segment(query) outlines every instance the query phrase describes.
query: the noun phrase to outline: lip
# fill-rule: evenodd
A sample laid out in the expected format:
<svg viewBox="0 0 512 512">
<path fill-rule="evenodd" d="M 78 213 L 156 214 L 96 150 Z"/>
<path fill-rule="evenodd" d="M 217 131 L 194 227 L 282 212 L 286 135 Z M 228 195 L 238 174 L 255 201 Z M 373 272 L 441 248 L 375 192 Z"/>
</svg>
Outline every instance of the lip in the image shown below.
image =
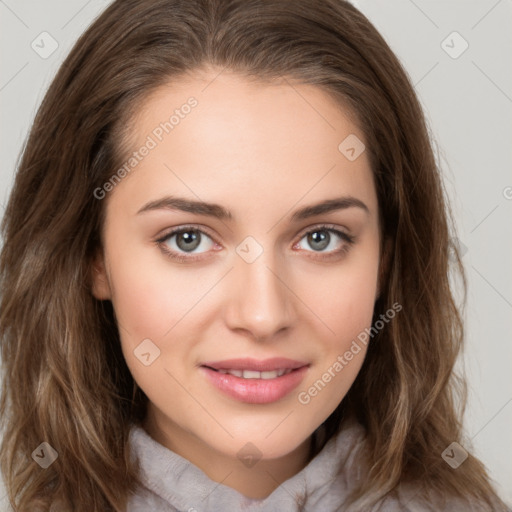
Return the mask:
<svg viewBox="0 0 512 512">
<path fill-rule="evenodd" d="M 205 365 L 201 366 L 200 369 L 209 381 L 212 384 L 219 390 L 230 397 L 245 403 L 256 404 L 266 404 L 275 402 L 290 394 L 303 380 L 309 368 L 308 364 L 299 367 L 295 367 L 290 373 L 271 379 L 246 379 L 219 372 Z M 275 366 L 275 362 L 272 362 L 262 369 L 258 370 L 246 366 L 238 368 L 230 367 L 220 369 L 252 369 L 255 371 L 271 371 L 278 368 L 284 368 L 287 366 Z M 267 366 L 272 363 L 273 367 Z M 222 364 L 227 363 L 224 360 Z"/>
<path fill-rule="evenodd" d="M 263 360 L 259 360 L 251 358 L 239 358 L 213 362 L 205 362 L 200 365 L 205 366 L 218 370 L 222 369 L 225 370 L 238 370 L 267 371 L 272 371 L 280 369 L 290 369 L 294 370 L 308 365 L 310 363 L 293 360 L 288 358 L 275 357 Z"/>
</svg>

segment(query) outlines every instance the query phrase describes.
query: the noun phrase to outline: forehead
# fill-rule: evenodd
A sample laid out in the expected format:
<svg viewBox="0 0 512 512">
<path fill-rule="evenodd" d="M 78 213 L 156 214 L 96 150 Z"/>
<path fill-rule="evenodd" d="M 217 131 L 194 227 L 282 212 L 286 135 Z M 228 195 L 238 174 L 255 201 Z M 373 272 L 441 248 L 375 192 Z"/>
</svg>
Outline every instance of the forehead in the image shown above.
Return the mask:
<svg viewBox="0 0 512 512">
<path fill-rule="evenodd" d="M 139 104 L 129 124 L 129 135 L 131 152 L 150 145 L 151 149 L 136 165 L 128 177 L 117 187 L 113 195 L 123 195 L 139 205 L 142 200 L 156 199 L 156 195 L 164 193 L 186 195 L 222 204 L 228 201 L 230 210 L 255 213 L 278 203 L 283 207 L 343 195 L 352 195 L 364 201 L 372 210 L 377 207 L 372 174 L 364 146 L 366 139 L 348 110 L 320 88 L 283 79 L 272 83 L 254 82 L 232 72 L 210 71 L 188 76 L 160 87 Z M 346 152 L 347 144 L 362 152 L 353 160 Z"/>
</svg>

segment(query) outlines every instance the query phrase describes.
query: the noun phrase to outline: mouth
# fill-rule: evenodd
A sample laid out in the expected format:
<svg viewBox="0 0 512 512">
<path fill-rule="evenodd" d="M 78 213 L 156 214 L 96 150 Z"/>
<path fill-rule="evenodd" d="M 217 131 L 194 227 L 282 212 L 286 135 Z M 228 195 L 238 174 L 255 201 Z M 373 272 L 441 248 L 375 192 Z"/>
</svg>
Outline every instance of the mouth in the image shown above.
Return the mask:
<svg viewBox="0 0 512 512">
<path fill-rule="evenodd" d="M 234 359 L 216 362 L 206 362 L 199 367 L 207 377 L 210 383 L 223 393 L 244 403 L 262 404 L 274 402 L 283 398 L 299 385 L 310 367 L 309 363 L 282 358 L 276 358 L 260 361 L 253 359 L 247 358 L 243 359 Z"/>
<path fill-rule="evenodd" d="M 269 371 L 263 371 L 263 372 L 251 370 L 221 369 L 217 370 L 217 369 L 206 366 L 205 367 L 217 372 L 225 374 L 229 374 L 239 378 L 248 379 L 262 379 L 264 380 L 277 378 L 296 370 L 288 369 L 280 369 Z"/>
<path fill-rule="evenodd" d="M 202 365 L 218 371 L 240 371 L 257 372 L 262 373 L 271 371 L 292 370 L 300 368 L 309 364 L 308 362 L 299 361 L 287 358 L 276 357 L 263 360 L 259 360 L 251 358 L 241 358 L 219 361 L 202 363 Z"/>
</svg>

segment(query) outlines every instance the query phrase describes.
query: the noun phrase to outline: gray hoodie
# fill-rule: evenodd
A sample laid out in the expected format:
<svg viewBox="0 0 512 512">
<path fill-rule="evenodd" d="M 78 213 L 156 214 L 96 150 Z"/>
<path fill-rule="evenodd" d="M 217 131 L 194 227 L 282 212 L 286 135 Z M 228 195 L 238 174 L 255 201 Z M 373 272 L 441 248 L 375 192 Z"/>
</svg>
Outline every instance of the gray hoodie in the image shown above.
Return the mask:
<svg viewBox="0 0 512 512">
<path fill-rule="evenodd" d="M 140 460 L 142 486 L 130 499 L 127 512 L 234 512 L 238 511 L 255 512 L 356 512 L 428 512 L 479 512 L 489 510 L 481 506 L 453 501 L 445 504 L 442 509 L 416 499 L 417 489 L 402 489 L 393 497 L 386 497 L 373 507 L 361 504 L 357 507 L 347 507 L 343 505 L 348 494 L 364 476 L 358 454 L 364 445 L 364 431 L 362 426 L 356 423 L 346 424 L 338 434 L 330 439 L 319 453 L 298 473 L 284 482 L 267 497 L 261 500 L 248 498 L 232 488 L 212 480 L 199 468 L 184 458 L 156 442 L 140 426 L 133 426 L 130 435 L 131 454 Z"/>
</svg>

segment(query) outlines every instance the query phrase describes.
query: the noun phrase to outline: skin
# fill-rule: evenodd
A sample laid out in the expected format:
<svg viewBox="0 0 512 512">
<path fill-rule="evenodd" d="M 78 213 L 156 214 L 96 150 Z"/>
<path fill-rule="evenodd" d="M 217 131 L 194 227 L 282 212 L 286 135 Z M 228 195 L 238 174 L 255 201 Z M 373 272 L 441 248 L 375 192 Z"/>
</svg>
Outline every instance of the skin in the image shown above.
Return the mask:
<svg viewBox="0 0 512 512">
<path fill-rule="evenodd" d="M 319 88 L 283 81 L 265 85 L 252 83 L 237 74 L 210 69 L 157 89 L 141 105 L 131 126 L 132 150 L 142 147 L 149 133 L 193 95 L 199 103 L 106 197 L 106 219 L 102 234 L 103 247 L 95 263 L 93 294 L 100 300 L 111 300 L 118 320 L 123 352 L 131 374 L 150 400 L 144 428 L 158 442 L 194 463 L 212 479 L 253 498 L 265 498 L 281 483 L 306 467 L 312 432 L 334 411 L 349 389 L 361 368 L 366 351 L 365 347 L 307 404 L 300 404 L 298 394 L 314 384 L 345 353 L 359 333 L 370 326 L 379 283 L 380 240 L 377 196 L 366 151 L 351 162 L 337 149 L 340 142 L 352 133 L 366 144 L 364 135 L 344 110 Z M 210 384 L 198 367 L 202 362 L 241 357 L 263 359 L 282 356 L 310 363 L 305 380 L 285 398 L 271 404 L 247 404 L 226 396 Z M 164 208 L 137 214 L 142 205 L 168 195 L 216 203 L 233 212 L 231 221 Z M 187 263 L 171 259 L 160 246 L 190 257 L 174 235 L 161 244 L 154 242 L 174 228 L 190 224 L 207 232 L 192 253 L 201 259 Z M 354 206 L 291 223 L 291 215 L 299 208 L 339 196 L 353 196 L 366 204 L 368 212 Z M 317 227 L 325 235 L 323 224 L 328 224 L 356 238 L 352 246 L 330 231 L 331 243 L 324 249 L 308 242 L 307 231 Z M 248 235 L 254 238 L 264 251 L 252 264 L 245 261 L 235 250 Z M 160 350 L 160 356 L 147 367 L 133 353 L 142 340 L 149 338 Z M 253 467 L 245 467 L 236 454 L 247 442 L 254 444 L 263 456 Z M 345 246 L 349 251 L 336 256 L 335 249 Z"/>
</svg>

